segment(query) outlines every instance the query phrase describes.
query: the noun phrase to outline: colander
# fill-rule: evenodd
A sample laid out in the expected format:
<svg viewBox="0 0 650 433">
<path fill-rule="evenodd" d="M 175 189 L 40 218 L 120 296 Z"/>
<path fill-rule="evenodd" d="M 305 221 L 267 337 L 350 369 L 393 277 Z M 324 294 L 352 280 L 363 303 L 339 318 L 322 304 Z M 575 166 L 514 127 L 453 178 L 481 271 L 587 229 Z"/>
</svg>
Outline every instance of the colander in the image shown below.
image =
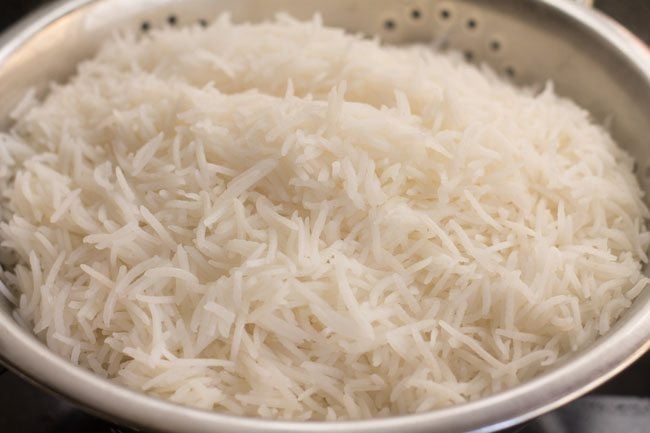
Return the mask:
<svg viewBox="0 0 650 433">
<path fill-rule="evenodd" d="M 145 32 L 156 27 L 203 23 L 224 11 L 230 11 L 235 21 L 257 21 L 272 17 L 277 11 L 286 11 L 299 18 L 309 18 L 318 10 L 327 24 L 382 37 L 388 43 L 434 42 L 439 48 L 462 51 L 469 61 L 484 62 L 517 83 L 532 84 L 554 80 L 557 91 L 588 108 L 596 119 L 607 124 L 618 142 L 636 158 L 638 176 L 643 188 L 650 192 L 650 54 L 647 47 L 618 25 L 597 12 L 565 0 L 157 0 L 75 0 L 58 2 L 21 22 L 0 39 L 0 128 L 9 126 L 8 112 L 31 86 L 43 92 L 52 80 L 66 80 L 79 61 L 91 55 L 105 37 L 118 29 L 129 28 Z M 650 348 L 650 290 L 645 290 L 626 314 L 607 335 L 539 377 L 507 391 L 469 403 L 423 414 L 352 422 L 285 422 L 235 417 L 183 407 L 128 390 L 74 366 L 55 355 L 13 319 L 10 305 L 0 305 L 0 357 L 9 368 L 99 415 L 133 427 L 164 432 L 356 432 L 429 432 L 489 432 L 513 426 L 569 402 L 615 375 Z"/>
</svg>

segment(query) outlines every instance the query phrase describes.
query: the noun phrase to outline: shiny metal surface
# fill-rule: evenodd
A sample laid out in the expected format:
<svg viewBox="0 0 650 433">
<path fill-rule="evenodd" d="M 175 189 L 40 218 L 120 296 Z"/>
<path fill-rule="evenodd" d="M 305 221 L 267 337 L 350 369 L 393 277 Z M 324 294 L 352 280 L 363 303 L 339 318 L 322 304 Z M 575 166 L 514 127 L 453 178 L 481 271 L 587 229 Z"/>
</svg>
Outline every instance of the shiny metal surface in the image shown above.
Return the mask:
<svg viewBox="0 0 650 433">
<path fill-rule="evenodd" d="M 0 126 L 8 126 L 8 111 L 31 85 L 45 92 L 49 80 L 64 80 L 73 72 L 77 62 L 91 55 L 103 38 L 119 28 L 166 25 L 172 14 L 179 25 L 208 19 L 225 10 L 231 11 L 235 20 L 261 20 L 282 9 L 305 19 L 320 10 L 326 23 L 369 34 L 380 34 L 388 43 L 430 42 L 463 51 L 476 61 L 484 62 L 520 83 L 533 84 L 552 79 L 561 94 L 574 98 L 602 121 L 608 120 L 615 138 L 637 159 L 642 187 L 650 192 L 650 54 L 646 46 L 604 16 L 564 0 L 217 0 L 74 0 L 60 2 L 30 17 L 0 38 Z M 57 357 L 12 319 L 8 305 L 0 305 L 0 356 L 11 369 L 99 414 L 132 426 L 167 432 L 448 432 L 488 432 L 514 425 L 571 401 L 614 375 L 650 348 L 650 290 L 646 290 L 607 336 L 540 377 L 515 388 L 474 402 L 425 414 L 355 422 L 325 423 L 293 423 L 240 418 L 185 408 L 116 386 Z"/>
</svg>

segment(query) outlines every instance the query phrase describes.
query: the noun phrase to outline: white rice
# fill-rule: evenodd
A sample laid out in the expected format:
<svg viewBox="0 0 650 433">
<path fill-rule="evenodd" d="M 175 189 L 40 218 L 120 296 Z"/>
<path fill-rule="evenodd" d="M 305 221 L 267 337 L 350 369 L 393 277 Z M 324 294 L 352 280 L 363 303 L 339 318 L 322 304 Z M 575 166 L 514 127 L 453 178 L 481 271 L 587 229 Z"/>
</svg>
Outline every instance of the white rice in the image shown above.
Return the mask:
<svg viewBox="0 0 650 433">
<path fill-rule="evenodd" d="M 471 400 L 517 385 L 604 334 L 649 282 L 641 272 L 650 238 L 644 223 L 649 215 L 632 172 L 632 160 L 576 105 L 555 95 L 550 84 L 540 94 L 512 87 L 487 70 L 465 64 L 459 57 L 435 54 L 426 47 L 392 48 L 310 22 L 296 22 L 285 16 L 261 25 L 233 25 L 225 15 L 207 28 L 165 29 L 139 39 L 130 34 L 113 37 L 66 85 L 54 87 L 45 101 L 37 104 L 32 93 L 15 109 L 16 125 L 0 138 L 0 172 L 3 245 L 16 253 L 19 264 L 3 274 L 0 290 L 53 351 L 116 382 L 179 403 L 228 413 L 279 419 L 344 420 L 426 411 Z"/>
</svg>

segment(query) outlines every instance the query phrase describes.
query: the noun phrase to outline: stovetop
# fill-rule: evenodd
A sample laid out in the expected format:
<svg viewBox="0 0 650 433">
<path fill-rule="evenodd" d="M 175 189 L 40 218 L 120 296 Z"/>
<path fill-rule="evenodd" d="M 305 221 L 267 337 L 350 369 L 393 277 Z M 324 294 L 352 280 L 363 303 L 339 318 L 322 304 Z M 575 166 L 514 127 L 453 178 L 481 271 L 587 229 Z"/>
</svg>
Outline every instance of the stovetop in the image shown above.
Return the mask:
<svg viewBox="0 0 650 433">
<path fill-rule="evenodd" d="M 562 408 L 509 431 L 513 433 L 650 433 L 650 353 L 618 376 L 588 395 Z M 85 413 L 60 398 L 43 391 L 0 366 L 0 433 L 132 433 L 130 429 L 112 424 Z M 596 6 L 619 21 L 650 44 L 650 0 L 596 0 Z M 0 31 L 30 10 L 49 0 L 0 0 Z"/>
</svg>

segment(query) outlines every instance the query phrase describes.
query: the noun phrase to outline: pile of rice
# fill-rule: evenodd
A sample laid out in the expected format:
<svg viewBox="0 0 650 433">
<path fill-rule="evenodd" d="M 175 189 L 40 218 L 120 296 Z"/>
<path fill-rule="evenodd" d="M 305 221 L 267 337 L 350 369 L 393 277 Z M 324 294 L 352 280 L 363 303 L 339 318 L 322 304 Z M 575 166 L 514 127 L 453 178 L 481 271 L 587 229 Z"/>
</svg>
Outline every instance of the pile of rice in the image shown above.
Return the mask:
<svg viewBox="0 0 650 433">
<path fill-rule="evenodd" d="M 490 72 L 422 47 L 395 48 L 322 26 L 318 19 L 301 23 L 285 17 L 259 25 L 233 25 L 226 15 L 207 28 L 158 30 L 140 39 L 132 35 L 115 36 L 63 86 L 54 85 L 42 104 L 30 95 L 16 108 L 14 129 L 0 137 L 0 176 L 4 221 L 0 227 L 4 246 L 16 252 L 18 265 L 4 271 L 1 291 L 16 303 L 18 314 L 58 354 L 115 382 L 186 405 L 235 414 L 293 420 L 345 420 L 427 411 L 475 399 L 519 384 L 603 335 L 649 282 L 641 272 L 650 238 L 644 224 L 648 213 L 632 171 L 633 161 L 576 105 L 555 95 L 551 85 L 541 92 L 514 88 Z"/>
</svg>

